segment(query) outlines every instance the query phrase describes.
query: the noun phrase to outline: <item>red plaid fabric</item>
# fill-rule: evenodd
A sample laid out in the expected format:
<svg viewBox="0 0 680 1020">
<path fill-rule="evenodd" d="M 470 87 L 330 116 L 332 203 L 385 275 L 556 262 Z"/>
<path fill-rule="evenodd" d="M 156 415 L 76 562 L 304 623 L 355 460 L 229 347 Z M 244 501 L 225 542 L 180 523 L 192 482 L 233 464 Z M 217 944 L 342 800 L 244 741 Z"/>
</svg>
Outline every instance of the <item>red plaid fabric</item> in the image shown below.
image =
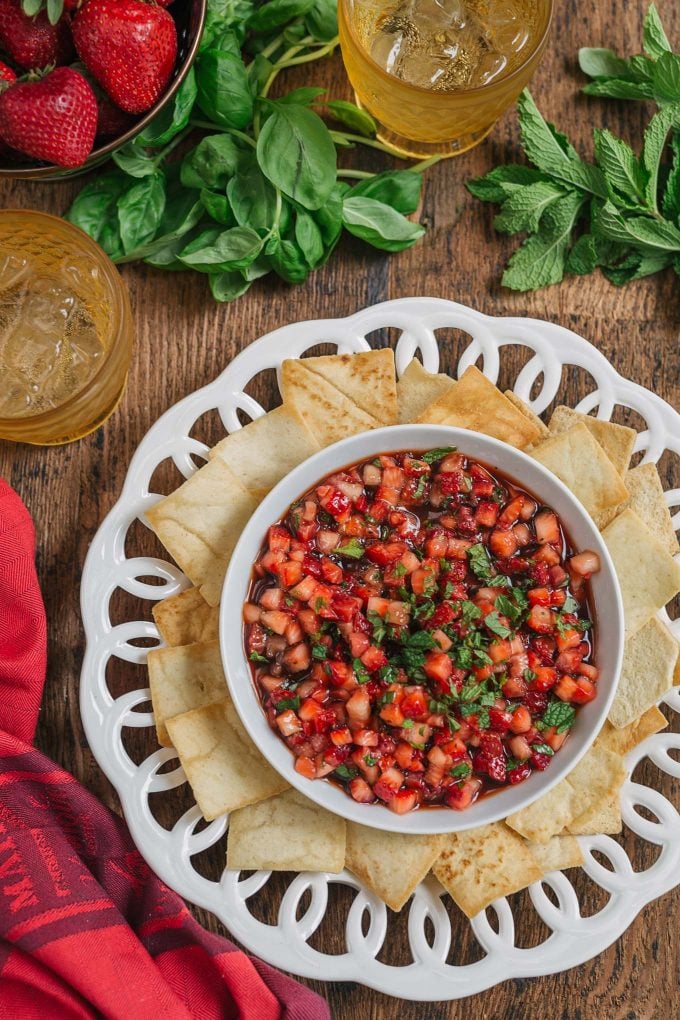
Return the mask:
<svg viewBox="0 0 680 1020">
<path fill-rule="evenodd" d="M 29 513 L 11 488 L 0 478 L 0 1020 L 84 1020 L 100 1016 L 116 1020 L 218 1020 L 329 1020 L 326 1002 L 306 988 L 199 926 L 183 902 L 151 872 L 133 845 L 123 821 L 109 811 L 70 775 L 31 747 L 43 685 L 46 663 L 46 622 L 34 566 L 34 532 Z"/>
</svg>

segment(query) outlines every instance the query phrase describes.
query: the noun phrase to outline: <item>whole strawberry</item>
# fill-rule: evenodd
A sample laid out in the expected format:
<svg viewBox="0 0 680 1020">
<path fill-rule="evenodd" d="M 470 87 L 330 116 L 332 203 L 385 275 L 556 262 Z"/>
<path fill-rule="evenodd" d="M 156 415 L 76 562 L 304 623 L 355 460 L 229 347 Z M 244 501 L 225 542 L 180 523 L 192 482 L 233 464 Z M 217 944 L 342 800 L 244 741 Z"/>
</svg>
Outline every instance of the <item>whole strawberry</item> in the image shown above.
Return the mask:
<svg viewBox="0 0 680 1020">
<path fill-rule="evenodd" d="M 13 84 L 16 80 L 17 77 L 15 72 L 8 66 L 4 63 L 0 61 L 0 87 L 5 87 L 4 83 Z"/>
<path fill-rule="evenodd" d="M 11 86 L 0 94 L 0 138 L 8 145 L 29 156 L 68 168 L 80 167 L 92 149 L 97 124 L 97 102 L 92 88 L 82 75 L 70 68 L 58 67 L 36 81 L 22 82 Z"/>
<path fill-rule="evenodd" d="M 74 52 L 69 18 L 63 15 L 54 26 L 50 24 L 46 11 L 42 10 L 34 17 L 27 16 L 22 9 L 21 0 L 0 0 L 0 44 L 9 55 L 13 62 L 25 69 L 43 68 L 51 64 L 59 65 L 68 62 Z"/>
<path fill-rule="evenodd" d="M 89 0 L 77 14 L 73 22 L 73 35 L 79 56 L 93 76 L 102 86 L 116 105 L 130 113 L 140 113 L 152 107 L 164 90 L 172 73 L 177 53 L 177 35 L 174 21 L 169 13 L 154 3 L 147 3 L 142 0 Z"/>
</svg>

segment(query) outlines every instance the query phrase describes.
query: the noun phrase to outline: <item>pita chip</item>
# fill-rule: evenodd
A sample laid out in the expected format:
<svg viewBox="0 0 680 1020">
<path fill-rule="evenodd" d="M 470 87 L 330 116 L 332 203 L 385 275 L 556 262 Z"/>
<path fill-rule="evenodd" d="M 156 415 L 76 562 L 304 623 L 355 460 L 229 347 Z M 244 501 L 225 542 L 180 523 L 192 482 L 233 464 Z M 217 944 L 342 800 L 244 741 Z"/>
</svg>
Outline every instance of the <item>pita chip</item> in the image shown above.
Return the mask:
<svg viewBox="0 0 680 1020">
<path fill-rule="evenodd" d="M 613 727 L 621 731 L 633 724 L 673 686 L 673 673 L 678 654 L 678 643 L 668 628 L 654 616 L 650 621 L 629 637 L 625 643 L 622 669 L 618 687 L 608 717 Z"/>
<path fill-rule="evenodd" d="M 432 404 L 423 411 L 417 419 L 418 423 L 440 424 L 464 428 L 491 436 L 523 450 L 541 438 L 541 430 L 482 374 L 475 366 L 470 366 L 452 388 L 447 390 Z"/>
<path fill-rule="evenodd" d="M 168 646 L 190 645 L 215 640 L 218 636 L 219 608 L 210 606 L 205 600 L 197 588 L 190 588 L 178 594 L 167 598 L 156 604 L 151 611 L 160 635 Z"/>
<path fill-rule="evenodd" d="M 520 398 L 511 390 L 505 390 L 505 395 L 510 402 L 531 422 L 532 422 L 539 431 L 541 440 L 549 437 L 550 433 L 549 429 L 538 415 Z"/>
<path fill-rule="evenodd" d="M 218 606 L 229 559 L 242 530 L 257 506 L 257 501 L 220 457 L 216 457 L 197 472 L 175 491 L 152 507 L 146 514 L 148 522 L 164 546 L 211 606 Z"/>
<path fill-rule="evenodd" d="M 574 493 L 600 528 L 606 523 L 628 497 L 628 492 L 618 472 L 602 448 L 585 425 L 580 422 L 567 431 L 555 435 L 531 450 L 530 455 L 550 470 Z"/>
<path fill-rule="evenodd" d="M 295 790 L 289 789 L 279 795 L 236 810 L 230 815 L 227 851 L 227 868 L 231 870 L 245 870 L 304 871 L 337 873 L 343 870 L 345 863 L 346 822 L 342 818 L 324 810 Z"/>
<path fill-rule="evenodd" d="M 324 377 L 313 372 L 306 367 L 306 362 L 313 359 L 296 360 L 292 359 L 283 362 L 281 373 L 281 386 L 285 404 L 293 407 L 314 439 L 323 447 L 355 434 L 377 428 L 383 424 L 378 418 L 362 409 Z"/>
<path fill-rule="evenodd" d="M 627 636 L 634 634 L 675 596 L 680 588 L 680 565 L 672 557 L 658 538 L 654 535 L 633 510 L 627 508 L 603 530 L 603 538 L 612 558 L 617 575 L 622 595 Z"/>
<path fill-rule="evenodd" d="M 607 798 L 597 802 L 574 819 L 569 825 L 566 831 L 573 835 L 589 835 L 608 834 L 613 835 L 621 832 L 623 825 L 619 790 Z"/>
<path fill-rule="evenodd" d="M 270 766 L 243 731 L 239 732 L 232 726 L 233 708 L 226 699 L 219 703 L 201 707 L 167 720 L 167 728 L 199 807 L 205 819 L 210 821 L 224 814 L 279 794 L 288 788 L 286 782 Z"/>
<path fill-rule="evenodd" d="M 528 848 L 544 875 L 554 871 L 560 871 L 583 865 L 583 855 L 577 840 L 571 835 L 555 835 L 545 844 L 528 844 Z"/>
<path fill-rule="evenodd" d="M 468 917 L 472 918 L 495 900 L 524 888 L 542 877 L 542 870 L 525 842 L 501 821 L 478 828 L 444 836 L 441 852 L 432 869 L 436 877 L 452 898 Z"/>
<path fill-rule="evenodd" d="M 377 830 L 352 822 L 347 823 L 346 866 L 395 912 L 400 910 L 426 875 L 439 855 L 443 837 L 436 835 L 411 835 Z"/>
<path fill-rule="evenodd" d="M 656 465 L 650 463 L 644 463 L 626 473 L 625 483 L 630 495 L 627 506 L 635 512 L 655 536 L 670 555 L 675 555 L 680 549 L 677 536 L 673 525 L 670 511 L 664 497 L 664 492 Z"/>
<path fill-rule="evenodd" d="M 621 729 L 616 729 L 609 721 L 605 721 L 604 726 L 597 738 L 597 743 L 615 753 L 623 756 L 647 738 L 668 726 L 668 722 L 666 718 L 656 705 L 654 705 L 637 718 Z"/>
<path fill-rule="evenodd" d="M 247 490 L 259 501 L 289 472 L 321 448 L 294 411 L 282 405 L 228 435 L 211 450 L 210 457 L 220 457 L 238 477 Z"/>
<path fill-rule="evenodd" d="M 586 426 L 596 440 L 601 446 L 620 475 L 624 477 L 629 465 L 637 435 L 635 430 L 612 422 L 599 419 L 564 406 L 557 406 L 552 414 L 549 425 L 550 432 L 557 435 L 567 431 L 577 424 L 581 423 Z"/>
<path fill-rule="evenodd" d="M 306 369 L 318 376 L 337 389 L 355 405 L 383 425 L 392 425 L 398 421 L 397 402 L 397 386 L 393 349 L 386 348 L 364 352 L 307 358 L 301 360 Z"/>
<path fill-rule="evenodd" d="M 426 370 L 418 359 L 414 358 L 409 364 L 397 383 L 398 411 L 398 417 L 399 423 L 410 423 L 416 421 L 426 408 L 438 400 L 444 392 L 453 388 L 456 384 L 448 375 L 431 373 Z"/>
<path fill-rule="evenodd" d="M 214 640 L 206 643 L 149 650 L 147 661 L 151 694 L 158 740 L 161 745 L 170 746 L 171 742 L 166 725 L 167 719 L 191 710 L 219 702 L 226 697 L 227 687 L 221 661 L 218 641 Z"/>
</svg>

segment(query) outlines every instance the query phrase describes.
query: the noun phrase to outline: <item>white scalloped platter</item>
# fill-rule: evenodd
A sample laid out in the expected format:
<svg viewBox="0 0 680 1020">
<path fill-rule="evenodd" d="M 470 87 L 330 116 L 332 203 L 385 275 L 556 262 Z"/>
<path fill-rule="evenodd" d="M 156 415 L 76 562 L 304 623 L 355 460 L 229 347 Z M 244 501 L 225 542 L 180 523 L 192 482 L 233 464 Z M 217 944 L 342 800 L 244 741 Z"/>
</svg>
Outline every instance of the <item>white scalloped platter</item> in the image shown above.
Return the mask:
<svg viewBox="0 0 680 1020">
<path fill-rule="evenodd" d="M 81 606 L 87 641 L 81 677 L 81 712 L 86 735 L 97 761 L 117 791 L 135 843 L 152 869 L 178 894 L 213 913 L 246 948 L 273 965 L 297 975 L 324 980 L 358 982 L 399 998 L 427 1001 L 463 998 L 509 979 L 552 974 L 582 964 L 620 937 L 644 905 L 680 884 L 680 814 L 658 788 L 663 774 L 680 779 L 680 733 L 663 732 L 650 737 L 626 757 L 630 773 L 622 793 L 623 835 L 578 837 L 586 860 L 582 869 L 550 874 L 523 893 L 499 901 L 468 922 L 430 875 L 398 916 L 392 913 L 350 873 L 292 875 L 230 872 L 223 869 L 227 817 L 204 823 L 173 750 L 156 744 L 144 666 L 148 650 L 161 642 L 150 615 L 152 604 L 189 586 L 178 567 L 143 549 L 158 549 L 144 522 L 144 513 L 162 496 L 153 488 L 165 467 L 176 473 L 172 488 L 200 467 L 210 447 L 202 440 L 218 420 L 221 433 L 241 428 L 240 414 L 253 419 L 265 410 L 245 389 L 258 389 L 259 374 L 322 343 L 343 353 L 370 349 L 371 342 L 394 343 L 399 374 L 418 351 L 426 369 L 437 372 L 441 354 L 454 377 L 476 362 L 495 384 L 506 369 L 507 350 L 523 349 L 525 364 L 509 384 L 539 415 L 551 405 L 569 379 L 583 391 L 577 409 L 608 420 L 623 410 L 641 424 L 635 449 L 645 462 L 680 453 L 680 416 L 656 395 L 621 377 L 590 343 L 564 327 L 532 319 L 492 318 L 450 301 L 410 297 L 373 306 L 345 319 L 327 319 L 287 325 L 253 342 L 211 383 L 170 408 L 148 432 L 134 455 L 120 497 L 92 541 L 82 577 Z M 667 716 L 680 712 L 680 687 L 661 702 Z M 344 938 L 344 952 L 329 952 L 328 926 Z M 680 505 L 680 489 L 665 493 L 669 507 Z M 660 617 L 680 637 L 680 625 L 663 612 Z"/>
</svg>

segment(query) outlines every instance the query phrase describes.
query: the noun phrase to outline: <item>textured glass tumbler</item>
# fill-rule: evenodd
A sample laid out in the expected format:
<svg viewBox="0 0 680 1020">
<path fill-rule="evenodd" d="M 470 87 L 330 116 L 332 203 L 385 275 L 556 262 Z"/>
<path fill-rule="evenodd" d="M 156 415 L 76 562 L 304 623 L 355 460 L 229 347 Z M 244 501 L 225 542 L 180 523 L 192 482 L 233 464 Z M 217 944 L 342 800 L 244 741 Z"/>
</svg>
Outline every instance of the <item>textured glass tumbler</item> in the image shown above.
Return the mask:
<svg viewBox="0 0 680 1020">
<path fill-rule="evenodd" d="M 338 7 L 340 41 L 344 64 L 358 104 L 371 114 L 378 124 L 378 138 L 408 156 L 421 159 L 437 155 L 445 157 L 457 155 L 477 144 L 488 134 L 496 121 L 514 102 L 531 77 L 547 44 L 553 7 L 553 0 L 537 0 L 537 21 L 536 30 L 521 63 L 509 72 L 482 86 L 458 91 L 435 91 L 411 84 L 387 72 L 374 61 L 361 41 L 357 26 L 362 0 L 339 0 Z"/>
</svg>

